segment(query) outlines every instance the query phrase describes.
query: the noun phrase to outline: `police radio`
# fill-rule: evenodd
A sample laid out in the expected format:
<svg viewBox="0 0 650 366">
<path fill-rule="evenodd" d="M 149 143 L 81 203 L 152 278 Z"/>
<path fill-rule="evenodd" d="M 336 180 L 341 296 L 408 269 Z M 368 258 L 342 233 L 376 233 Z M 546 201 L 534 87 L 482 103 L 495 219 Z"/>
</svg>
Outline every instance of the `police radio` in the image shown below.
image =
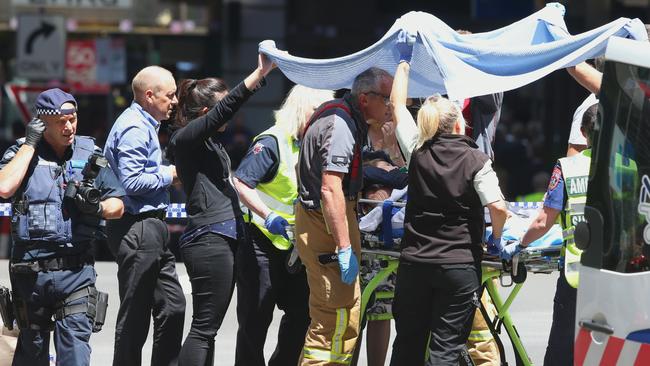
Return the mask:
<svg viewBox="0 0 650 366">
<path fill-rule="evenodd" d="M 83 180 L 81 182 L 72 180 L 68 182 L 64 195 L 65 198 L 74 199 L 78 193 L 88 203 L 96 204 L 100 202 L 101 198 L 101 193 L 98 189 L 94 187 L 94 179 L 98 176 L 101 169 L 108 166 L 108 161 L 102 154 L 94 153 L 89 158 L 82 171 Z"/>
</svg>

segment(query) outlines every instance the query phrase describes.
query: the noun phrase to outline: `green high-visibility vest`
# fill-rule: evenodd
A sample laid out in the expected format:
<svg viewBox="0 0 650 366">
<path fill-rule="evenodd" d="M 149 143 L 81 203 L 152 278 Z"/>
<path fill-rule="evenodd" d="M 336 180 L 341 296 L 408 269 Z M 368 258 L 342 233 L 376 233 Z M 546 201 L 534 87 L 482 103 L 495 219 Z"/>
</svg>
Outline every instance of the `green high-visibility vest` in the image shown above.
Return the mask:
<svg viewBox="0 0 650 366">
<path fill-rule="evenodd" d="M 534 192 L 521 196 L 517 196 L 516 200 L 519 202 L 541 202 L 545 199 L 544 198 L 546 192 Z"/>
<path fill-rule="evenodd" d="M 587 149 L 580 153 L 573 156 L 559 159 L 562 170 L 567 201 L 566 207 L 562 214 L 561 224 L 563 229 L 563 235 L 564 245 L 563 249 L 564 259 L 564 270 L 567 281 L 572 287 L 577 288 L 579 280 L 579 272 L 580 258 L 582 251 L 577 248 L 574 239 L 575 226 L 580 222 L 585 221 L 584 216 L 584 208 L 586 203 L 589 173 L 591 160 L 591 150 Z"/>
<path fill-rule="evenodd" d="M 274 138 L 278 144 L 279 156 L 279 165 L 275 175 L 269 182 L 257 184 L 256 190 L 263 203 L 277 214 L 283 217 L 288 221 L 290 225 L 294 225 L 295 220 L 293 204 L 298 195 L 297 181 L 296 176 L 296 165 L 298 161 L 299 148 L 295 142 L 294 138 L 281 128 L 274 126 L 254 138 L 255 142 L 262 137 L 270 136 Z M 285 250 L 291 248 L 291 242 L 282 236 L 270 233 L 264 226 L 264 218 L 260 217 L 251 211 L 249 219 L 278 249 Z"/>
</svg>

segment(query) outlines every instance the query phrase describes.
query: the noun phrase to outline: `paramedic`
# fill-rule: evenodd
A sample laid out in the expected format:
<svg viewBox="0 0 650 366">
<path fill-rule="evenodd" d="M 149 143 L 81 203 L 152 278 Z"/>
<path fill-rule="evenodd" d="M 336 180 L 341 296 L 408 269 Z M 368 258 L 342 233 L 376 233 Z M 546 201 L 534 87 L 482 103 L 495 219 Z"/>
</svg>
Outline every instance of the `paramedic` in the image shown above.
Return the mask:
<svg viewBox="0 0 650 366">
<path fill-rule="evenodd" d="M 296 364 L 302 351 L 306 331 L 310 321 L 308 304 L 309 292 L 305 271 L 291 274 L 285 264 L 293 249 L 285 227 L 294 223 L 294 201 L 297 197 L 296 164 L 298 160 L 300 141 L 307 123 L 314 111 L 323 103 L 332 99 L 333 91 L 313 89 L 297 84 L 292 88 L 280 109 L 275 112 L 275 125 L 257 136 L 234 174 L 234 184 L 241 201 L 250 209 L 246 218 L 248 238 L 239 245 L 236 255 L 237 311 L 239 326 L 237 340 L 235 365 L 250 366 L 265 366 L 264 345 L 275 306 L 284 311 L 278 332 L 276 347 L 268 362 L 269 366 Z"/>
<path fill-rule="evenodd" d="M 555 223 L 558 216 L 562 215 L 561 223 L 563 230 L 564 244 L 563 248 L 564 260 L 557 283 L 554 301 L 553 318 L 549 339 L 544 361 L 544 365 L 573 365 L 574 338 L 577 286 L 578 278 L 575 270 L 580 258 L 580 253 L 573 240 L 573 229 L 576 223 L 584 220 L 584 205 L 586 201 L 587 185 L 590 166 L 591 149 L 587 149 L 570 157 L 561 158 L 555 166 L 552 173 L 544 202 L 544 206 L 519 243 L 509 244 L 504 250 L 506 259 L 510 259 L 514 255 L 534 241 L 546 234 Z M 581 128 L 582 133 L 586 138 L 589 147 L 591 144 L 591 136 L 597 116 L 598 104 L 590 106 L 584 113 Z"/>
</svg>

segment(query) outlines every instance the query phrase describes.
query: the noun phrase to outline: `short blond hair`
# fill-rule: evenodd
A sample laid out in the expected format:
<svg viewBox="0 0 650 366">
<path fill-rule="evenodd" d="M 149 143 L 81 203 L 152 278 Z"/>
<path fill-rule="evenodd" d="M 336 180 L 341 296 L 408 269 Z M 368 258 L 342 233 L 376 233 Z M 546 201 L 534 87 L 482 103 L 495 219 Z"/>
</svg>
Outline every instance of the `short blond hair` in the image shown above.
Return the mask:
<svg viewBox="0 0 650 366">
<path fill-rule="evenodd" d="M 301 85 L 295 85 L 290 91 L 287 96 L 281 107 L 274 112 L 275 121 L 275 125 L 283 129 L 296 139 L 299 139 L 301 132 L 308 121 L 306 115 L 325 102 L 333 99 L 333 91 L 329 90 L 314 89 Z"/>
<path fill-rule="evenodd" d="M 449 133 L 453 132 L 455 126 L 461 118 L 461 114 L 459 109 L 454 103 L 438 94 L 436 94 L 427 98 L 418 112 L 417 119 L 419 134 L 417 145 L 418 148 L 439 133 Z"/>
</svg>

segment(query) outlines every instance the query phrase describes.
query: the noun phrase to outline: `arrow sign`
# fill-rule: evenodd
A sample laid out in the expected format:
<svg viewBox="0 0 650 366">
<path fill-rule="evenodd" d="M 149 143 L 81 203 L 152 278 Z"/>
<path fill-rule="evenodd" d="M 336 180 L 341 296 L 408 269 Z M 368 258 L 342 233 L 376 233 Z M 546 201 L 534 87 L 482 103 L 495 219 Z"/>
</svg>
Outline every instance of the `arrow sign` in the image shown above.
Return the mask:
<svg viewBox="0 0 650 366">
<path fill-rule="evenodd" d="M 45 38 L 49 38 L 49 37 L 56 28 L 52 24 L 42 21 L 40 28 L 34 30 L 28 37 L 25 47 L 25 53 L 28 55 L 32 54 L 33 49 L 33 45 L 36 39 L 41 35 Z"/>
<path fill-rule="evenodd" d="M 16 34 L 16 72 L 17 76 L 31 80 L 48 81 L 54 79 L 60 80 L 64 78 L 64 65 L 66 45 L 66 30 L 64 17 L 57 15 L 27 14 L 18 14 L 18 28 Z"/>
</svg>

